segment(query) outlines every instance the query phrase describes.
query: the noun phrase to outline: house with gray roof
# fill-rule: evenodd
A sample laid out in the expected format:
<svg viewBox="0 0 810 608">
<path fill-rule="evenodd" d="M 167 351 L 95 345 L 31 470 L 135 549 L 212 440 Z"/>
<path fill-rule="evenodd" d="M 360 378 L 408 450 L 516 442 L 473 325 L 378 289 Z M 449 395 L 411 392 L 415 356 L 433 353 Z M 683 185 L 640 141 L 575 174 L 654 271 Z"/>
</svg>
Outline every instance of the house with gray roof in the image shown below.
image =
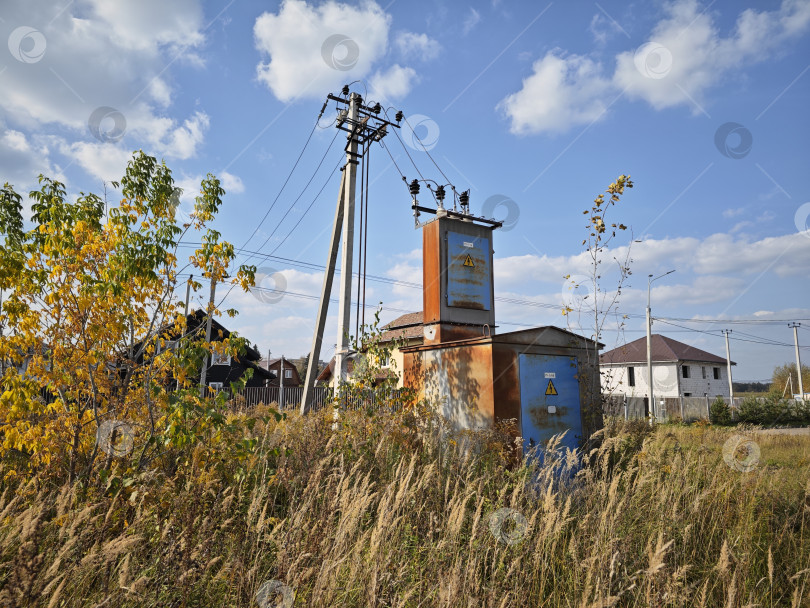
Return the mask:
<svg viewBox="0 0 810 608">
<path fill-rule="evenodd" d="M 658 334 L 652 334 L 651 339 L 651 349 L 653 388 L 656 398 L 698 397 L 708 396 L 713 399 L 719 395 L 728 400 L 730 396 L 726 360 L 725 358 Z M 650 392 L 647 371 L 647 345 L 646 336 L 602 354 L 600 360 L 603 393 L 615 396 L 648 397 Z"/>
</svg>

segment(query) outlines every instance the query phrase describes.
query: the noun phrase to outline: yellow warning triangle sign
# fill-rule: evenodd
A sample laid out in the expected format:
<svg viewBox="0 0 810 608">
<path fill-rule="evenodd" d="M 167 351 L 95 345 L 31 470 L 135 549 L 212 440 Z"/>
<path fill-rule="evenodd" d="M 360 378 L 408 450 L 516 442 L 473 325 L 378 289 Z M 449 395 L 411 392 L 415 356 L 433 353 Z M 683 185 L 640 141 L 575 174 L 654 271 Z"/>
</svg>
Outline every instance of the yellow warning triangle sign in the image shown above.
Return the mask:
<svg viewBox="0 0 810 608">
<path fill-rule="evenodd" d="M 474 263 L 472 259 L 470 254 L 467 254 L 463 266 L 468 267 L 474 267 Z"/>
<path fill-rule="evenodd" d="M 547 388 L 545 392 L 545 395 L 558 395 L 556 389 L 553 384 L 552 380 L 549 380 Z"/>
</svg>

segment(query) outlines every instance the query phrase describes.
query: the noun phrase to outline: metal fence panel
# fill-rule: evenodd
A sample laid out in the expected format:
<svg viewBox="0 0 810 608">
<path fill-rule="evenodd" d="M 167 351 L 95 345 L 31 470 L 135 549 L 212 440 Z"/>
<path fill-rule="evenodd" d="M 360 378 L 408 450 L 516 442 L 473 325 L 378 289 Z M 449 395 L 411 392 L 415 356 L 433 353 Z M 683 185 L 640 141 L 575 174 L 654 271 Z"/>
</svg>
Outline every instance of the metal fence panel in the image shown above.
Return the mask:
<svg viewBox="0 0 810 608">
<path fill-rule="evenodd" d="M 684 421 L 693 421 L 703 419 L 708 419 L 709 415 L 709 400 L 705 397 L 682 397 L 683 403 Z"/>
</svg>

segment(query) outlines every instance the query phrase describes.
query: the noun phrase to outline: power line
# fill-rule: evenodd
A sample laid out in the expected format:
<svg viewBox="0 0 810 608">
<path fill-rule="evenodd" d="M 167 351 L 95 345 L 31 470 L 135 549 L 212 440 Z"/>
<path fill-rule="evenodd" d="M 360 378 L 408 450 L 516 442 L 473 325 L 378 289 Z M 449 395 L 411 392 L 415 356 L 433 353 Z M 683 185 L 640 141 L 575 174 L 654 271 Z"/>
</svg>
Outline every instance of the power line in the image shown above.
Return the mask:
<svg viewBox="0 0 810 608">
<path fill-rule="evenodd" d="M 757 325 L 770 325 L 768 324 L 779 325 L 795 321 L 810 321 L 810 319 L 694 319 L 665 317 L 654 317 L 659 320 L 695 323 L 708 323 L 713 324 L 717 323 L 732 324 Z"/>
<path fill-rule="evenodd" d="M 405 122 L 411 130 L 411 131 L 414 136 L 419 142 L 425 152 L 434 165 L 449 184 L 451 180 L 445 174 L 430 154 L 428 150 L 413 128 L 408 121 L 406 116 L 404 118 Z"/>
<path fill-rule="evenodd" d="M 503 296 L 496 296 L 495 300 L 499 302 L 539 308 L 543 308 L 558 311 L 561 309 L 561 305 L 557 304 L 512 298 Z M 269 259 L 275 259 L 291 265 L 295 265 L 310 270 L 324 270 L 325 266 L 313 263 L 300 261 L 288 258 L 257 252 L 245 251 L 251 253 L 251 257 L 263 257 Z M 372 281 L 422 290 L 422 284 L 393 279 L 377 275 L 366 274 L 367 279 Z M 632 313 L 627 313 L 626 316 L 630 318 L 643 318 L 643 315 Z M 192 244 L 182 242 L 178 245 L 185 247 L 196 247 Z M 360 278 L 360 274 L 352 273 L 354 277 Z M 336 273 L 339 269 L 340 268 L 336 268 Z"/>
<path fill-rule="evenodd" d="M 271 212 L 297 167 L 318 125 L 320 119 L 323 114 L 323 110 L 315 123 L 315 124 L 310 132 L 302 149 L 292 168 L 288 174 L 281 188 L 261 220 L 249 237 L 242 245 L 243 248 L 249 243 L 256 234 Z"/>
<path fill-rule="evenodd" d="M 276 225 L 272 232 L 258 248 L 260 250 L 268 243 L 286 218 L 314 180 L 328 154 L 331 150 L 332 146 L 337 138 L 338 132 L 336 133 L 323 155 L 314 172 L 301 192 L 290 205 Z M 245 261 L 246 262 L 254 256 L 249 256 Z"/>
<path fill-rule="evenodd" d="M 323 185 L 319 191 L 315 196 L 296 224 L 290 229 L 282 241 L 275 247 L 271 253 L 275 253 L 278 249 L 289 237 L 298 226 L 315 203 L 323 192 L 323 191 L 328 184 L 331 179 L 332 175 L 339 165 L 341 161 L 340 160 L 333 170 L 329 175 Z M 218 306 L 222 305 L 227 298 L 231 293 L 236 285 L 234 283 L 229 289 L 224 296 L 217 305 Z M 257 252 L 250 255 L 245 261 L 246 262 L 253 257 L 264 255 L 258 252 Z M 271 234 L 265 241 L 262 245 L 262 248 L 273 235 Z M 284 218 L 278 224 L 276 229 L 280 226 Z M 304 190 L 310 185 L 308 183 Z M 294 201 L 293 205 L 296 203 Z M 310 184 L 312 180 L 311 178 Z M 275 233 L 275 229 L 273 233 Z M 320 163 L 319 166 L 320 169 Z M 316 171 L 317 174 L 317 168 Z"/>
<path fill-rule="evenodd" d="M 772 346 L 779 346 L 794 347 L 794 344 L 782 343 L 757 336 L 752 336 L 757 339 L 731 337 L 730 339 L 743 342 L 747 342 Z M 714 336 L 712 337 L 721 337 L 715 332 L 723 330 L 703 330 L 690 328 L 667 321 L 661 318 L 655 317 L 654 320 L 686 330 L 693 332 Z M 803 348 L 810 348 L 810 347 L 800 347 Z M 750 336 L 750 334 L 742 334 L 746 335 Z"/>
<path fill-rule="evenodd" d="M 318 193 L 305 210 L 302 215 L 296 223 L 274 249 L 272 250 L 270 255 L 274 254 L 284 243 L 288 239 L 303 220 L 311 209 L 316 201 L 318 200 L 331 179 L 335 171 L 339 166 L 343 159 L 341 157 L 338 162 L 321 188 Z"/>
</svg>

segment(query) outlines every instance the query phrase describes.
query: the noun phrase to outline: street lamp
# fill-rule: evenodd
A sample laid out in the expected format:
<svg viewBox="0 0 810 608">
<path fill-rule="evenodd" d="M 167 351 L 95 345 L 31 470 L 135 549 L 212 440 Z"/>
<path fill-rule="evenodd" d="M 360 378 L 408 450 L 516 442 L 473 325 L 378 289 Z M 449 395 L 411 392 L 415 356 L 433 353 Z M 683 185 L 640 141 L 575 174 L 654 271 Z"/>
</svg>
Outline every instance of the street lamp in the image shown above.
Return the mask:
<svg viewBox="0 0 810 608">
<path fill-rule="evenodd" d="M 654 278 L 652 274 L 648 274 L 648 293 L 646 313 L 647 329 L 647 369 L 651 420 L 650 423 L 652 425 L 653 419 L 657 419 L 653 387 L 653 379 L 651 353 L 651 308 L 650 303 L 651 283 L 656 280 L 675 272 L 675 268 Z"/>
</svg>

